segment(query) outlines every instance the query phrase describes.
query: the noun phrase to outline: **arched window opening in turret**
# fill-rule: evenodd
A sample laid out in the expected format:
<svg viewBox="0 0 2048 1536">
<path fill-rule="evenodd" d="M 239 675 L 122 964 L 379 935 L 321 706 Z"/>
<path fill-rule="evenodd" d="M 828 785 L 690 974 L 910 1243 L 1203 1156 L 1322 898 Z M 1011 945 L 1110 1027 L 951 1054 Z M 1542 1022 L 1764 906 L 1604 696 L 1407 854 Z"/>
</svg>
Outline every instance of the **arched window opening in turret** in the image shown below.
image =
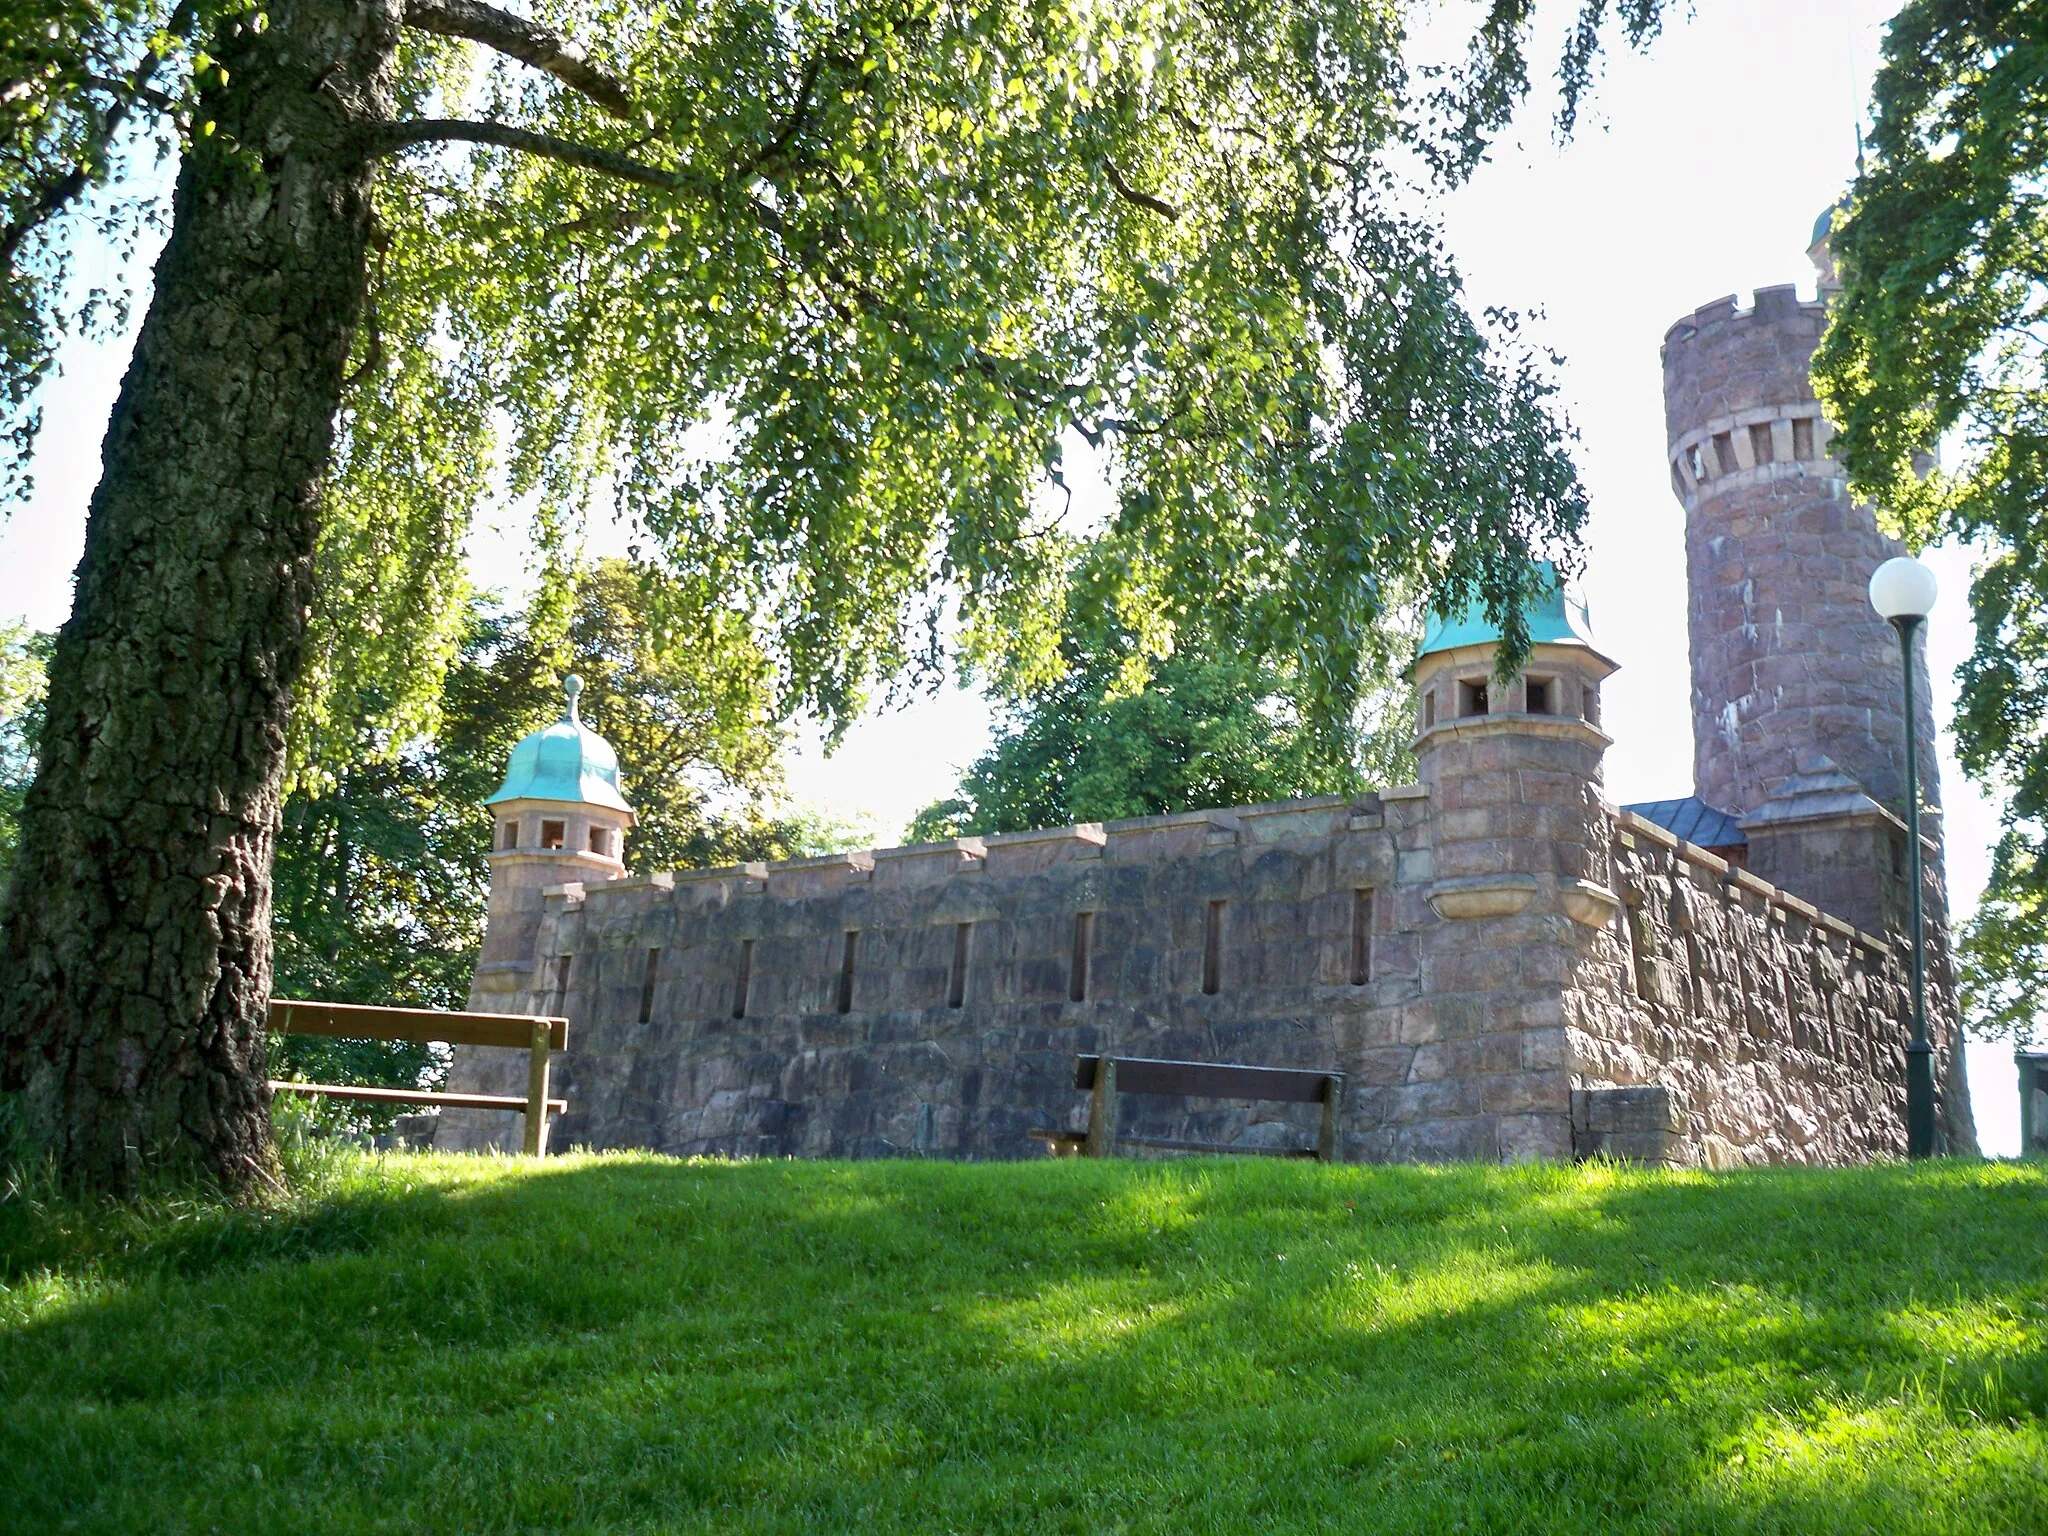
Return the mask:
<svg viewBox="0 0 2048 1536">
<path fill-rule="evenodd" d="M 1488 686 L 1484 679 L 1473 681 L 1461 681 L 1459 685 L 1460 703 L 1460 717 L 1483 716 L 1489 713 Z"/>
<path fill-rule="evenodd" d="M 562 850 L 565 843 L 565 822 L 556 820 L 544 820 L 541 824 L 541 847 L 545 850 Z"/>
</svg>

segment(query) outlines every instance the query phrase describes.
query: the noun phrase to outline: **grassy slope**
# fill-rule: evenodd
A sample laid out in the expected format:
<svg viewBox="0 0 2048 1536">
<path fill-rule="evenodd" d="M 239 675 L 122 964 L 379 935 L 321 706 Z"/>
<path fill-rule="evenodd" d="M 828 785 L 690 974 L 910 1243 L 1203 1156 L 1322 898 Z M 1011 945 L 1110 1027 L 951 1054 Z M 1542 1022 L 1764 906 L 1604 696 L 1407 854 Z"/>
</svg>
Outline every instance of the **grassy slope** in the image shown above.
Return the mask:
<svg viewBox="0 0 2048 1536">
<path fill-rule="evenodd" d="M 0 1205 L 0 1523 L 12 1530 L 220 1531 L 1229 1532 L 2048 1530 L 2048 1168 L 2005 1165 L 1667 1175 L 1589 1168 L 1334 1169 L 1276 1162 L 989 1165 L 680 1164 L 650 1158 L 558 1159 L 536 1169 L 482 1159 L 364 1159 L 335 1164 L 318 1193 L 262 1218 L 187 1206 L 94 1221 Z"/>
</svg>

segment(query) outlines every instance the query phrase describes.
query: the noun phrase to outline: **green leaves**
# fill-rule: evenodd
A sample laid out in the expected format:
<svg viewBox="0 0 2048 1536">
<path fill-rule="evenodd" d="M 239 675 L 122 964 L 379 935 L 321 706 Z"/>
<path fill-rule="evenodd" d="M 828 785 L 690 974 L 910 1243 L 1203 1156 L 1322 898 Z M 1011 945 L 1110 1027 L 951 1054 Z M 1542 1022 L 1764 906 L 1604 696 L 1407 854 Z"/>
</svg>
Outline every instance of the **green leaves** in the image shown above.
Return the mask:
<svg viewBox="0 0 2048 1536">
<path fill-rule="evenodd" d="M 677 579 L 754 629 L 775 659 L 782 697 L 843 721 L 873 680 L 936 669 L 949 627 L 982 662 L 1037 676 L 1054 669 L 1060 589 L 1081 546 L 1103 539 L 1168 629 L 1229 610 L 1262 642 L 1309 621 L 1319 708 L 1343 715 L 1380 575 L 1458 592 L 1507 590 L 1530 551 L 1573 536 L 1584 510 L 1534 365 L 1475 326 L 1430 235 L 1382 208 L 1377 155 L 1401 133 L 1398 9 L 1315 4 L 1223 11 L 1037 4 L 966 8 L 888 3 L 772 10 L 730 2 L 686 11 L 623 3 L 578 16 L 588 51 L 629 80 L 658 129 L 641 135 L 499 61 L 487 66 L 468 105 L 535 130 L 632 153 L 677 174 L 679 191 L 620 186 L 584 170 L 481 148 L 388 179 L 389 224 L 418 231 L 417 255 L 378 274 L 445 329 L 506 437 L 514 484 L 566 513 L 600 485 L 659 542 Z M 1076 433 L 1101 446 L 1123 508 L 1109 530 L 1071 527 L 1043 496 Z"/>
<path fill-rule="evenodd" d="M 1247 652 L 1227 638 L 1183 633 L 1176 649 L 1155 649 L 1161 636 L 1146 631 L 1152 615 L 1105 611 L 1104 602 L 1127 594 L 1099 584 L 1071 594 L 1067 616 L 1067 671 L 1009 699 L 1003 728 L 990 749 L 963 777 L 958 795 L 925 808 L 908 833 L 913 841 L 1252 803 L 1406 782 L 1414 770 L 1406 745 L 1412 718 L 1411 694 L 1396 670 L 1414 637 L 1392 624 L 1368 637 L 1369 670 L 1360 679 L 1356 713 L 1332 727 L 1304 704 L 1306 669 L 1298 659 Z"/>
<path fill-rule="evenodd" d="M 973 664 L 1024 680 L 1057 676 L 1066 587 L 1084 555 L 1120 610 L 1145 614 L 1147 650 L 1212 629 L 1300 661 L 1302 706 L 1332 727 L 1356 705 L 1364 644 L 1395 589 L 1513 609 L 1532 553 L 1567 553 L 1585 514 L 1545 372 L 1502 325 L 1470 315 L 1434 235 L 1399 212 L 1388 153 L 1450 131 L 1441 165 L 1473 153 L 1500 114 L 1428 131 L 1401 62 L 1406 8 L 1394 0 L 1289 0 L 1262 6 L 1023 0 L 967 6 L 935 0 L 544 1 L 528 15 L 560 33 L 612 83 L 592 89 L 437 32 L 404 31 L 394 95 L 401 119 L 458 117 L 530 136 L 516 145 L 418 143 L 382 164 L 376 251 L 328 495 L 323 578 L 293 756 L 300 783 L 428 730 L 463 612 L 457 549 L 485 497 L 529 506 L 545 560 L 561 558 L 592 499 L 607 498 L 658 547 L 704 633 L 742 625 L 772 665 L 778 710 L 803 704 L 844 723 L 875 683 L 935 676 L 949 634 Z M 267 17 L 243 3 L 128 4 L 67 10 L 62 55 L 0 171 L 0 203 L 11 220 L 124 174 L 92 76 L 129 80 L 153 58 L 151 95 L 124 87 L 126 121 L 191 132 L 187 98 L 299 86 L 218 73 L 224 38 Z M 85 312 L 64 299 L 79 225 L 40 212 L 0 295 L 0 357 L 18 444 L 33 432 L 32 391 L 58 334 Z M 1523 18 L 1509 5 L 1488 26 L 1468 74 L 1502 103 L 1520 94 Z M 1093 444 L 1115 487 L 1115 515 L 1084 527 L 1059 494 L 1075 441 Z M 1618 13 L 1632 41 L 1648 36 L 1658 7 L 1633 0 Z M 16 27 L 0 59 L 50 51 Z M 1606 8 L 1587 4 L 1591 49 Z"/>
<path fill-rule="evenodd" d="M 2041 897 L 2048 838 L 2048 443 L 2048 198 L 2048 6 L 2036 0 L 1990 6 L 1973 0 L 1912 0 L 1892 23 L 1876 88 L 1870 160 L 1830 241 L 1845 284 L 1815 365 L 1815 386 L 1842 429 L 1834 444 L 1856 493 L 1874 500 L 1884 521 L 1914 548 L 1947 537 L 1979 542 L 1988 552 L 1972 589 L 1978 643 L 1965 668 L 1956 737 L 1966 770 L 2008 796 L 2004 831 L 1982 913 L 1965 936 L 1964 987 L 1973 1026 L 2007 1034 L 2030 1026 L 2048 923 Z"/>
</svg>

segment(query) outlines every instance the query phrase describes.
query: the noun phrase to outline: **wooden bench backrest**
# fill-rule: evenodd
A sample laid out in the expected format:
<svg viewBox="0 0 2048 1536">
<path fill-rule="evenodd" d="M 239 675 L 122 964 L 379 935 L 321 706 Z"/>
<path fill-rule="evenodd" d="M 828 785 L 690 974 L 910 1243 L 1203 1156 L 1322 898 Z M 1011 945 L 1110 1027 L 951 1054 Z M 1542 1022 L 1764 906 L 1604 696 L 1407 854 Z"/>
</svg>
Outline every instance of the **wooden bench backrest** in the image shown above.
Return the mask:
<svg viewBox="0 0 2048 1536">
<path fill-rule="evenodd" d="M 1114 1061 L 1116 1093 L 1149 1093 L 1301 1103 L 1324 1103 L 1331 1082 L 1342 1079 L 1338 1073 L 1312 1070 L 1116 1057 Z M 1099 1056 L 1085 1055 L 1076 1057 L 1075 1088 L 1085 1090 L 1094 1088 Z"/>
<path fill-rule="evenodd" d="M 562 1017 L 456 1012 L 314 1001 L 272 1000 L 269 1017 L 271 1027 L 285 1033 L 357 1039 L 373 1039 L 530 1048 L 535 1024 L 547 1025 L 550 1050 L 566 1050 L 568 1020 Z"/>
</svg>

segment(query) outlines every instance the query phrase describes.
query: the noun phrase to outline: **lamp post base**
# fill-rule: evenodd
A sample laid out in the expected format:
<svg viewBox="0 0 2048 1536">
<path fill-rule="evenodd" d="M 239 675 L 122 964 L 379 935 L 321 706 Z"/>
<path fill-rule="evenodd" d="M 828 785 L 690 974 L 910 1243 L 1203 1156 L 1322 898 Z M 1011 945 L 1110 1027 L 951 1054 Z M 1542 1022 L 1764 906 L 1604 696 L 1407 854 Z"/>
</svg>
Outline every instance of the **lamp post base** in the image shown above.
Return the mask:
<svg viewBox="0 0 2048 1536">
<path fill-rule="evenodd" d="M 1920 1159 L 1932 1156 L 1935 1149 L 1935 1100 L 1932 1045 L 1923 1040 L 1908 1044 L 1906 1051 L 1907 1081 L 1907 1133 L 1909 1158 Z"/>
</svg>

